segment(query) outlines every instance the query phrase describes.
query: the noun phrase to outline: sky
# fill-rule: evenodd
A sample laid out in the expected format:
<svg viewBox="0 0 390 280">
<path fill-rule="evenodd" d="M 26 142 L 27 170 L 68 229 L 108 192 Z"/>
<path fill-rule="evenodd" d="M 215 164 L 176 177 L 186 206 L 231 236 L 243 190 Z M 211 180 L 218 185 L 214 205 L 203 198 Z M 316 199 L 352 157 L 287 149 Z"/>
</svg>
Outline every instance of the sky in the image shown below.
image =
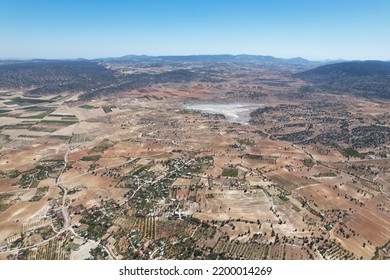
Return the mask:
<svg viewBox="0 0 390 280">
<path fill-rule="evenodd" d="M 300 57 L 313 60 L 338 59 L 369 59 L 390 60 L 390 0 L 252 0 L 133 0 L 79 1 L 69 0 L 0 0 L 0 58 L 84 58 L 117 57 L 130 54 L 143 55 L 239 54 L 270 55 L 283 58 Z"/>
</svg>

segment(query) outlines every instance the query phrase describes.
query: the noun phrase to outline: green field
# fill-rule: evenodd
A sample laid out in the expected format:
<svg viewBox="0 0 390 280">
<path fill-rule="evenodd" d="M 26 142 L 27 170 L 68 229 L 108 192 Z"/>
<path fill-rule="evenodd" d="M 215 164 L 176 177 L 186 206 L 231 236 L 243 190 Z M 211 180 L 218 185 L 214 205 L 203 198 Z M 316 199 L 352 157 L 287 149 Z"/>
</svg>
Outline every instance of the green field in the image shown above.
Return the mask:
<svg viewBox="0 0 390 280">
<path fill-rule="evenodd" d="M 95 161 L 99 160 L 101 156 L 99 155 L 94 155 L 90 156 L 85 156 L 80 159 L 82 161 Z"/>
<path fill-rule="evenodd" d="M 96 146 L 91 149 L 92 152 L 100 153 L 103 152 L 110 147 L 112 146 L 110 145 L 102 145 L 100 146 Z"/>
<path fill-rule="evenodd" d="M 359 157 L 363 155 L 356 150 L 351 147 L 347 147 L 349 148 L 344 149 L 344 153 L 345 151 L 346 155 L 350 156 L 357 157 Z"/>
<path fill-rule="evenodd" d="M 245 154 L 245 157 L 251 159 L 262 160 L 264 157 L 262 155 L 258 154 Z"/>
<path fill-rule="evenodd" d="M 42 119 L 47 116 L 47 113 L 39 113 L 39 114 L 28 116 L 20 117 L 18 118 L 33 119 Z"/>
<path fill-rule="evenodd" d="M 12 111 L 13 110 L 1 109 L 0 110 L 0 114 L 2 114 L 7 113 Z"/>
<path fill-rule="evenodd" d="M 237 177 L 238 175 L 238 169 L 223 169 L 221 176 L 222 174 L 222 176 L 233 177 Z"/>
<path fill-rule="evenodd" d="M 54 111 L 56 109 L 52 107 L 35 106 L 30 106 L 28 107 L 23 108 L 24 111 L 42 111 L 50 113 Z"/>
<path fill-rule="evenodd" d="M 90 110 L 91 109 L 97 109 L 100 107 L 96 107 L 91 105 L 81 105 L 83 106 L 78 106 L 81 108 Z"/>
<path fill-rule="evenodd" d="M 50 114 L 50 117 L 54 117 L 69 118 L 75 118 L 77 117 L 73 114 Z"/>
<path fill-rule="evenodd" d="M 61 125 L 66 126 L 74 124 L 78 122 L 79 121 L 73 120 L 43 120 L 39 123 L 44 124 Z"/>
<path fill-rule="evenodd" d="M 42 103 L 46 103 L 51 101 L 38 99 L 25 98 L 17 97 L 12 99 L 8 102 L 4 102 L 4 104 L 9 105 L 11 105 L 16 104 L 20 106 L 29 105 L 37 104 Z"/>
</svg>

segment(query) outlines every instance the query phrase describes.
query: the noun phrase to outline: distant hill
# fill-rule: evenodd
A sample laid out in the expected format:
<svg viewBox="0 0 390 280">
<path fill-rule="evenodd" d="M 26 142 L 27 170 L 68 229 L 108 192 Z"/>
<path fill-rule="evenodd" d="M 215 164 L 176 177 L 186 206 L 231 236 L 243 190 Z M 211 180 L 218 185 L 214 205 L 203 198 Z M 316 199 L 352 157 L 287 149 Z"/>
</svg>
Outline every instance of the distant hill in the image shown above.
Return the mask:
<svg viewBox="0 0 390 280">
<path fill-rule="evenodd" d="M 313 62 L 299 57 L 287 59 L 281 58 L 277 58 L 272 56 L 254 55 L 245 55 L 247 54 L 237 55 L 222 54 L 220 55 L 199 55 L 177 56 L 149 56 L 143 55 L 139 56 L 135 55 L 127 55 L 122 57 L 112 58 L 106 58 L 98 59 L 98 61 L 117 62 L 156 62 L 167 63 L 165 62 L 176 63 L 186 63 L 184 62 L 193 63 L 216 63 L 237 62 L 241 62 L 254 63 L 258 62 L 265 63 L 277 63 L 300 64 L 309 64 Z"/>
<path fill-rule="evenodd" d="M 0 66 L 0 89 L 16 89 L 25 91 L 26 95 L 33 96 L 37 96 L 57 94 L 65 92 L 72 93 L 82 93 L 80 98 L 86 100 L 94 98 L 116 94 L 120 92 L 133 90 L 161 83 L 177 83 L 197 81 L 206 82 L 219 81 L 214 78 L 210 72 L 205 71 L 198 73 L 185 69 L 178 69 L 157 74 L 141 73 L 124 75 L 117 71 L 108 68 L 96 61 L 91 61 L 79 59 L 77 60 L 40 60 L 18 61 L 4 61 Z"/>
<path fill-rule="evenodd" d="M 20 89 L 29 90 L 29 95 L 34 95 L 55 94 L 61 92 L 76 92 L 85 91 L 110 85 L 117 81 L 115 72 L 100 65 L 96 62 L 81 60 L 72 61 L 64 60 L 31 60 L 29 61 L 9 61 L 0 66 L 0 88 L 7 89 Z"/>
<path fill-rule="evenodd" d="M 350 62 L 347 62 L 325 65 L 309 70 L 295 74 L 294 76 L 301 79 L 312 83 L 319 89 L 337 93 L 349 93 L 370 98 L 371 97 L 390 98 L 390 62 L 378 61 L 354 61 Z"/>
</svg>

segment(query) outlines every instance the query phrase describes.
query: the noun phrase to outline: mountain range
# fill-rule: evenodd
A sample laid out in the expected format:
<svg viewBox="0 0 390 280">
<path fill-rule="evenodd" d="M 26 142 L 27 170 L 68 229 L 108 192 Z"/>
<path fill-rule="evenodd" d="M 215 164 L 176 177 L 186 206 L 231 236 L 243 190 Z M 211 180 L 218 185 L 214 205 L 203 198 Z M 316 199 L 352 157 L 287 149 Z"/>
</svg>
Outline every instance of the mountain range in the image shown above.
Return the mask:
<svg viewBox="0 0 390 280">
<path fill-rule="evenodd" d="M 303 64 L 310 64 L 315 62 L 299 57 L 291 58 L 287 59 L 283 58 L 279 58 L 271 56 L 257 55 L 250 55 L 244 54 L 238 55 L 223 54 L 219 55 L 197 55 L 175 56 L 158 56 L 136 55 L 128 55 L 120 57 L 104 58 L 96 59 L 97 61 L 116 62 L 161 62 L 194 63 L 216 63 L 233 62 L 260 63 L 280 63 Z"/>
</svg>

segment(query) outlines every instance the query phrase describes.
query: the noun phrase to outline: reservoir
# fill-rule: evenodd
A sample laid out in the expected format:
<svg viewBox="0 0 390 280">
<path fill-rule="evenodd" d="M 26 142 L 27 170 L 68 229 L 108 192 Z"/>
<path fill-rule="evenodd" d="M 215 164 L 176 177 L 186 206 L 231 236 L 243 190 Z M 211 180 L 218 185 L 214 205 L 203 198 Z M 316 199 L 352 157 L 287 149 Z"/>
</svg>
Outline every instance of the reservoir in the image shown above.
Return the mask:
<svg viewBox="0 0 390 280">
<path fill-rule="evenodd" d="M 196 103 L 194 104 L 188 104 L 184 106 L 185 109 L 192 110 L 196 110 L 200 111 L 204 113 L 215 114 L 223 114 L 227 118 L 230 123 L 234 122 L 239 123 L 245 125 L 249 124 L 250 117 L 250 113 L 255 110 L 264 106 L 261 104 L 256 104 L 234 103 L 223 104 L 207 103 L 208 104 L 202 103 Z"/>
</svg>

